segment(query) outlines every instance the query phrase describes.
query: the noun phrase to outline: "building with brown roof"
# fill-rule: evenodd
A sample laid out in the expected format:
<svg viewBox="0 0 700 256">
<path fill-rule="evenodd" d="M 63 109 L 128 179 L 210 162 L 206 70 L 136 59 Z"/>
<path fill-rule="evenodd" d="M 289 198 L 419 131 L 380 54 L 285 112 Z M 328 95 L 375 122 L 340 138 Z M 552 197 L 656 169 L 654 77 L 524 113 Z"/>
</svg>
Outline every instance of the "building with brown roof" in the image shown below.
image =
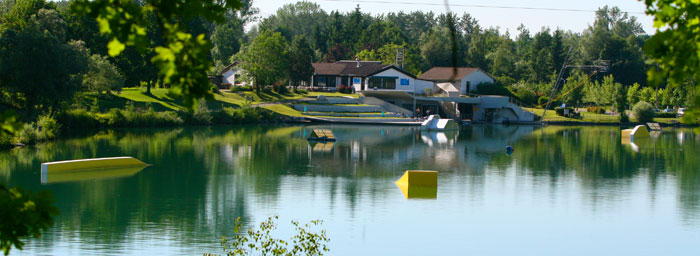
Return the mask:
<svg viewBox="0 0 700 256">
<path fill-rule="evenodd" d="M 480 84 L 487 83 L 494 83 L 495 79 L 484 71 L 479 68 L 459 67 L 434 67 L 420 75 L 420 79 L 433 81 L 439 83 L 443 83 L 447 82 L 452 83 L 459 89 L 461 94 L 466 94 L 470 92 L 475 92 Z"/>
</svg>

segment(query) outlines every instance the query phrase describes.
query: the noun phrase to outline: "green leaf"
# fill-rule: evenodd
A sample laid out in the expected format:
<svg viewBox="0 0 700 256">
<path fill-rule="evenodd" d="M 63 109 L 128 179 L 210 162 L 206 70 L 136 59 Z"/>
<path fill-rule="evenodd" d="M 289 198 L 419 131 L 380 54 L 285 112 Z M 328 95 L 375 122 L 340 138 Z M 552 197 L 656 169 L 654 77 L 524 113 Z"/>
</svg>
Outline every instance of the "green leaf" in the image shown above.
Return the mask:
<svg viewBox="0 0 700 256">
<path fill-rule="evenodd" d="M 113 57 L 119 55 L 126 47 L 126 45 L 120 42 L 118 39 L 114 38 L 108 43 L 108 54 Z"/>
</svg>

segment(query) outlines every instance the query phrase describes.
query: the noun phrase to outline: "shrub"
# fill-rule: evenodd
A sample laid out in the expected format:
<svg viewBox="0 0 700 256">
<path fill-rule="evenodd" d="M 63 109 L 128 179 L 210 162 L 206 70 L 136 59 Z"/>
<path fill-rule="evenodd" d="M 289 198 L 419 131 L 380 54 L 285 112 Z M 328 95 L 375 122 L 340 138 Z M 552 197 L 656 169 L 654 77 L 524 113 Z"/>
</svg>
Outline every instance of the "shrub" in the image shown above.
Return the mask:
<svg viewBox="0 0 700 256">
<path fill-rule="evenodd" d="M 285 85 L 279 84 L 277 84 L 273 86 L 273 90 L 278 93 L 281 94 L 285 94 L 289 92 L 289 91 Z"/>
<path fill-rule="evenodd" d="M 345 93 L 347 94 L 352 93 L 352 87 L 342 84 L 337 88 L 337 91 L 341 93 Z"/>
<path fill-rule="evenodd" d="M 543 96 L 541 96 L 538 100 L 538 106 L 543 107 L 541 108 L 546 108 L 546 106 L 549 100 L 550 100 L 549 97 Z M 554 100 L 556 101 L 552 101 L 552 102 L 549 109 L 551 109 L 561 105 L 562 104 L 560 101 Z"/>
<path fill-rule="evenodd" d="M 590 106 L 586 108 L 587 110 L 587 112 L 592 113 L 601 114 L 605 114 L 606 111 L 605 108 L 598 106 Z"/>
<path fill-rule="evenodd" d="M 56 120 L 51 114 L 46 114 L 38 117 L 37 122 L 37 141 L 41 141 L 54 139 L 60 131 L 60 126 Z"/>
<path fill-rule="evenodd" d="M 632 108 L 632 112 L 638 122 L 652 122 L 655 115 L 655 111 L 654 108 L 650 103 L 642 101 L 640 101 Z"/>
<path fill-rule="evenodd" d="M 42 141 L 54 139 L 60 130 L 60 126 L 51 114 L 45 114 L 38 117 L 37 122 L 28 123 L 23 126 L 15 135 L 14 141 L 25 144 L 31 144 Z"/>
<path fill-rule="evenodd" d="M 272 93 L 272 89 L 269 87 L 264 87 L 262 90 L 262 92 L 268 94 Z"/>
<path fill-rule="evenodd" d="M 192 121 L 189 123 L 198 124 L 210 124 L 212 120 L 212 117 L 211 112 L 208 108 L 206 104 L 206 100 L 201 100 L 199 103 L 192 116 Z"/>
<path fill-rule="evenodd" d="M 523 103 L 530 105 L 533 105 L 537 99 L 534 91 L 528 88 L 521 88 L 517 90 L 517 95 Z"/>
<path fill-rule="evenodd" d="M 110 109 L 106 122 L 109 126 L 116 127 L 145 127 L 168 126 L 182 125 L 185 122 L 174 112 L 170 111 L 160 112 L 156 112 L 152 109 L 146 110 L 127 107 L 124 111 L 116 108 Z"/>
<path fill-rule="evenodd" d="M 230 238 L 222 237 L 221 244 L 226 255 L 323 255 L 323 253 L 329 251 L 327 244 L 330 240 L 326 235 L 326 230 L 320 230 L 316 233 L 314 229 L 323 223 L 319 220 L 312 220 L 309 224 L 301 225 L 296 221 L 291 222 L 297 232 L 290 241 L 274 238 L 271 233 L 277 228 L 276 220 L 279 218 L 276 215 L 259 224 L 259 230 L 250 229 L 246 232 L 241 231 L 242 225 L 240 218 L 236 218 L 234 226 L 234 233 L 243 235 L 236 235 Z"/>
<path fill-rule="evenodd" d="M 250 86 L 232 86 L 230 90 L 232 92 L 250 91 L 251 91 L 254 89 Z"/>
<path fill-rule="evenodd" d="M 300 94 L 307 94 L 308 92 L 308 90 L 302 89 L 295 89 L 294 92 Z"/>
<path fill-rule="evenodd" d="M 32 123 L 28 123 L 23 126 L 16 135 L 15 140 L 17 142 L 25 144 L 31 144 L 36 142 L 37 140 L 37 135 L 35 127 L 36 126 Z"/>
<path fill-rule="evenodd" d="M 515 97 L 515 95 L 507 88 L 506 87 L 499 84 L 489 83 L 482 83 L 478 85 L 477 90 L 477 94 L 482 95 L 498 95 L 502 96 Z"/>
<path fill-rule="evenodd" d="M 674 112 L 656 112 L 655 115 L 655 117 L 662 118 L 673 118 L 677 117 L 677 114 Z"/>
<path fill-rule="evenodd" d="M 102 126 L 102 121 L 97 114 L 92 113 L 86 110 L 87 109 L 78 108 L 76 109 L 70 109 L 65 111 L 57 116 L 59 122 L 63 127 L 67 129 L 86 128 L 96 128 Z"/>
</svg>

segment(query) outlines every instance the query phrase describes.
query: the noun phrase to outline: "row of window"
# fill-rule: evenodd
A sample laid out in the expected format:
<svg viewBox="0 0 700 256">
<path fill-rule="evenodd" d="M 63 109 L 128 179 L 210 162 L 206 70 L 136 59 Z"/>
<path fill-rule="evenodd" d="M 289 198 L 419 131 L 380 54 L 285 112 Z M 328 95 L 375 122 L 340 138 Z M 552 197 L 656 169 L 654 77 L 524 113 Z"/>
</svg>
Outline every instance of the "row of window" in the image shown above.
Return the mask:
<svg viewBox="0 0 700 256">
<path fill-rule="evenodd" d="M 337 83 L 349 85 L 351 81 L 349 77 L 341 77 L 338 80 L 336 76 L 314 76 L 313 86 L 318 87 L 335 87 L 339 85 Z M 396 89 L 396 81 L 397 77 L 373 77 L 369 79 L 369 89 Z M 411 80 L 407 79 L 400 79 L 401 86 L 408 86 Z M 352 80 L 353 84 L 360 83 L 361 80 L 358 77 Z"/>
</svg>

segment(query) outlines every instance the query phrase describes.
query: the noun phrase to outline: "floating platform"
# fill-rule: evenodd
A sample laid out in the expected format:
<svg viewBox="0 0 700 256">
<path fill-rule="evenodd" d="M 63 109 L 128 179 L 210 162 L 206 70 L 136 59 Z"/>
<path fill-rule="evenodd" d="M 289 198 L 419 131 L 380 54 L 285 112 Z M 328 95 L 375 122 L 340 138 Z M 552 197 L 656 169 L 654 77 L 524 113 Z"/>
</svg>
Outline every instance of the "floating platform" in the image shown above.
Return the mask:
<svg viewBox="0 0 700 256">
<path fill-rule="evenodd" d="M 663 130 L 659 123 L 653 123 L 649 122 L 651 123 L 646 123 L 647 126 L 650 132 L 662 132 Z"/>
<path fill-rule="evenodd" d="M 455 130 L 459 129 L 459 125 L 455 121 L 451 119 L 442 119 L 437 115 L 430 115 L 421 125 L 421 130 L 432 131 L 436 131 Z"/>
<path fill-rule="evenodd" d="M 308 140 L 315 141 L 336 141 L 336 139 L 334 135 L 331 130 L 327 129 L 314 129 Z"/>
<path fill-rule="evenodd" d="M 46 183 L 67 181 L 93 179 L 102 177 L 102 178 L 131 176 L 149 165 L 132 157 L 110 157 L 106 158 L 82 159 L 42 163 L 41 168 L 41 179 L 42 183 Z"/>
</svg>

